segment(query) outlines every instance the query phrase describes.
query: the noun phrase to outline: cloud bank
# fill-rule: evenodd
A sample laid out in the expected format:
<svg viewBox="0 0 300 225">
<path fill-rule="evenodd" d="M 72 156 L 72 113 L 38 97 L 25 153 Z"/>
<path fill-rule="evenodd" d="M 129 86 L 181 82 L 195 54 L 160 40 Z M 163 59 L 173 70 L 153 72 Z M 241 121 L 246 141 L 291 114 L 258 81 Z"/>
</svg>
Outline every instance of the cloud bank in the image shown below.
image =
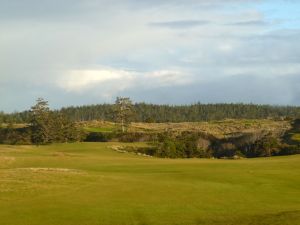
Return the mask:
<svg viewBox="0 0 300 225">
<path fill-rule="evenodd" d="M 0 0 L 0 92 L 1 96 L 0 111 L 24 110 L 34 103 L 36 97 L 45 97 L 57 108 L 65 105 L 110 102 L 118 95 L 130 96 L 133 100 L 160 103 L 182 104 L 197 102 L 244 102 L 300 105 L 299 93 L 300 83 L 300 48 L 298 44 L 300 37 L 300 15 L 297 11 L 300 7 L 298 1 L 257 1 L 237 0 L 223 1 L 219 0 L 205 1 L 200 0 L 150 1 L 137 0 L 45 1 L 30 0 L 25 2 L 14 0 L 8 1 Z"/>
</svg>

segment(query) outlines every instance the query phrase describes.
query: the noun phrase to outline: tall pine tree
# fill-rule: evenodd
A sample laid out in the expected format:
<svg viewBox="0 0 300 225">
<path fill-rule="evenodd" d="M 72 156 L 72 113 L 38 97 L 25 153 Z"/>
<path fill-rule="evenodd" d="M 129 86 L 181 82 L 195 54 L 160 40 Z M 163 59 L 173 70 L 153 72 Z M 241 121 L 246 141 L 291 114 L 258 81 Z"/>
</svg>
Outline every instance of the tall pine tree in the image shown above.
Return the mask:
<svg viewBox="0 0 300 225">
<path fill-rule="evenodd" d="M 51 113 L 48 104 L 49 103 L 42 98 L 38 98 L 35 105 L 31 107 L 30 114 L 30 123 L 32 138 L 32 142 L 36 144 L 45 144 L 50 143 L 51 139 Z"/>
<path fill-rule="evenodd" d="M 121 127 L 122 132 L 124 133 L 128 128 L 132 120 L 133 116 L 133 110 L 132 101 L 128 98 L 121 97 L 117 97 L 116 101 L 115 102 L 115 120 Z"/>
</svg>

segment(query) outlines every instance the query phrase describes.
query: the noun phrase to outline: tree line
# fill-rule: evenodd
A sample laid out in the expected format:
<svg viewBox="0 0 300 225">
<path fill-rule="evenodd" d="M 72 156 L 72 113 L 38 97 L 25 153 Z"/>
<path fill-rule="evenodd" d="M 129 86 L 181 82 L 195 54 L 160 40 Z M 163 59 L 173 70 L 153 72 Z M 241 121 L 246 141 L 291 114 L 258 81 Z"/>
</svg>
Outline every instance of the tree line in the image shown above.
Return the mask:
<svg viewBox="0 0 300 225">
<path fill-rule="evenodd" d="M 39 98 L 34 106 L 32 106 L 30 110 L 19 114 L 15 113 L 10 115 L 0 114 L 2 116 L 0 122 L 0 143 L 11 144 L 37 144 L 35 145 L 79 141 L 89 141 L 93 140 L 95 141 L 107 139 L 107 137 L 97 135 L 84 131 L 76 121 L 70 119 L 69 115 L 61 110 L 57 112 L 49 109 L 48 102 L 41 98 Z M 120 128 L 118 132 L 122 134 L 125 134 L 131 122 L 133 116 L 132 101 L 128 98 L 118 97 L 113 107 L 112 114 L 114 121 L 118 124 Z M 19 121 L 25 123 L 20 127 L 16 126 Z M 117 133 L 110 136 L 120 135 Z M 7 123 L 3 127 L 3 122 Z"/>
<path fill-rule="evenodd" d="M 203 104 L 199 103 L 190 105 L 161 105 L 141 103 L 136 103 L 131 106 L 132 113 L 131 120 L 138 122 L 195 122 L 216 120 L 229 119 L 255 119 L 278 118 L 300 118 L 300 107 L 292 106 L 278 106 L 268 105 L 246 104 L 239 103 L 237 104 Z M 72 121 L 83 121 L 98 120 L 115 121 L 115 104 L 97 104 L 99 105 L 76 106 L 65 107 L 57 111 L 65 116 Z M 30 111 L 23 111 L 25 112 L 7 114 L 3 113 L 0 113 L 0 122 L 6 122 L 13 121 L 19 123 L 26 123 L 30 121 Z"/>
<path fill-rule="evenodd" d="M 0 143 L 11 144 L 44 144 L 81 141 L 106 141 L 117 140 L 124 142 L 146 141 L 152 143 L 152 147 L 135 149 L 136 153 L 140 153 L 159 157 L 178 158 L 209 158 L 213 157 L 220 158 L 224 157 L 228 158 L 241 157 L 257 157 L 283 155 L 300 154 L 300 146 L 298 142 L 291 142 L 290 134 L 300 133 L 300 119 L 294 120 L 293 128 L 282 137 L 273 134 L 269 132 L 253 132 L 220 139 L 206 133 L 189 131 L 180 133 L 168 131 L 161 133 L 145 133 L 127 132 L 127 129 L 130 125 L 131 121 L 156 122 L 182 122 L 181 119 L 186 118 L 182 121 L 200 121 L 207 120 L 208 117 L 202 118 L 201 115 L 203 115 L 211 110 L 212 115 L 208 115 L 210 119 L 221 119 L 225 116 L 225 118 L 256 118 L 279 117 L 297 117 L 299 108 L 295 107 L 265 106 L 237 104 L 227 104 L 203 105 L 199 104 L 187 106 L 168 106 L 152 105 L 141 103 L 133 105 L 129 98 L 118 97 L 114 105 L 105 105 L 77 107 L 71 107 L 56 111 L 49 110 L 48 102 L 41 98 L 37 100 L 35 105 L 29 110 L 23 113 L 7 115 L 2 113 L 0 124 L 5 120 L 7 120 L 6 124 L 0 130 Z M 114 121 L 119 127 L 118 131 L 106 133 L 96 132 L 84 132 L 77 121 L 82 119 L 86 120 L 99 119 L 91 112 L 98 107 L 100 108 L 97 115 L 102 115 L 101 119 Z M 16 127 L 16 119 L 12 116 L 19 116 L 22 122 L 27 123 L 22 126 Z M 71 110 L 81 109 L 76 113 Z M 82 115 L 81 119 L 74 116 Z M 83 117 L 88 114 L 88 118 Z M 106 110 L 100 111 L 101 108 Z M 82 109 L 90 109 L 85 111 Z"/>
</svg>

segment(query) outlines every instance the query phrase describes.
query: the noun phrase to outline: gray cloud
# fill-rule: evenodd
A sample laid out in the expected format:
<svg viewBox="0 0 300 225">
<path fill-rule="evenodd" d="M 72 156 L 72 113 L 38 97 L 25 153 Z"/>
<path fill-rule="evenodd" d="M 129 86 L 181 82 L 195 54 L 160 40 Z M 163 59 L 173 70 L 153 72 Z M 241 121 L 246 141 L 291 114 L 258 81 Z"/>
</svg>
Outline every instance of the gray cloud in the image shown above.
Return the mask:
<svg viewBox="0 0 300 225">
<path fill-rule="evenodd" d="M 129 94 L 130 96 L 134 96 L 134 100 L 137 101 L 156 102 L 170 104 L 183 104 L 200 102 L 203 103 L 221 103 L 225 102 L 236 103 L 247 103 L 270 104 L 293 105 L 300 105 L 300 98 L 296 98 L 296 94 L 292 88 L 294 86 L 299 88 L 299 76 L 293 75 L 278 79 L 249 75 L 244 76 L 233 76 L 206 82 L 198 82 L 192 85 L 187 88 L 183 86 L 176 87 L 176 95 L 173 87 L 164 88 L 164 89 L 155 88 L 148 90 L 132 90 L 119 93 L 122 94 Z M 278 95 L 278 93 L 283 93 L 285 94 Z"/>
<path fill-rule="evenodd" d="M 56 107 L 73 104 L 85 104 L 112 101 L 116 94 L 130 96 L 135 100 L 162 103 L 191 103 L 199 100 L 203 102 L 235 102 L 239 101 L 278 104 L 299 104 L 300 48 L 298 44 L 300 37 L 300 30 L 279 28 L 271 22 L 266 26 L 261 26 L 268 22 L 266 13 L 257 9 L 257 5 L 252 7 L 253 1 L 234 0 L 225 2 L 217 0 L 208 1 L 196 0 L 179 1 L 95 0 L 87 1 L 75 0 L 58 1 L 16 0 L 6 1 L 0 0 L 0 109 L 8 111 L 28 109 L 37 97 L 45 97 Z M 238 6 L 238 10 L 232 10 L 230 6 Z"/>
<path fill-rule="evenodd" d="M 87 1 L 77 0 L 66 0 L 62 1 L 58 0 L 46 0 L 42 1 L 36 0 L 25 0 L 27 1 L 12 0 L 8 1 L 4 0 L 0 0 L 0 20 L 16 20 L 20 18 L 25 19 L 36 19 L 49 20 L 70 19 L 70 20 L 79 16 L 86 16 L 86 14 L 99 12 L 100 9 L 102 13 L 106 13 L 108 9 L 113 11 L 128 10 L 144 10 L 160 8 L 185 7 L 199 7 L 204 9 L 214 7 L 226 5 L 234 3 L 241 4 L 239 3 L 256 2 L 260 0 L 229 0 L 225 1 L 221 0 L 164 0 L 154 0 L 150 1 L 146 0 L 91 0 Z"/>
<path fill-rule="evenodd" d="M 199 26 L 206 25 L 210 23 L 209 21 L 201 20 L 177 20 L 179 21 L 175 21 L 159 22 L 151 23 L 149 24 L 150 26 L 159 27 L 174 29 L 178 29 L 191 28 Z"/>
<path fill-rule="evenodd" d="M 111 103 L 114 101 L 115 97 L 120 95 L 129 96 L 135 101 L 143 101 L 152 103 L 181 104 L 195 103 L 199 101 L 203 103 L 220 103 L 227 102 L 238 103 L 242 102 L 247 103 L 272 104 L 291 105 L 300 105 L 299 95 L 300 85 L 300 77 L 298 73 L 297 75 L 284 76 L 276 79 L 265 77 L 250 75 L 225 77 L 218 80 L 214 80 L 202 82 L 196 82 L 188 86 L 183 85 L 160 88 L 154 86 L 146 88 L 142 86 L 131 89 L 120 90 L 108 97 L 102 96 L 103 91 L 108 91 L 111 86 L 106 85 L 118 85 L 115 83 L 98 85 L 88 90 L 89 94 L 73 92 L 66 92 L 57 88 L 44 88 L 37 91 L 30 87 L 12 86 L 0 90 L 0 94 L 5 94 L 6 98 L 1 101 L 1 105 L 8 111 L 28 109 L 30 105 L 34 105 L 34 99 L 42 96 L 49 100 L 52 108 L 58 108 L 62 106 L 92 104 L 104 102 Z M 21 89 L 25 94 L 14 95 L 15 89 Z"/>
<path fill-rule="evenodd" d="M 269 23 L 263 20 L 253 20 L 251 21 L 241 21 L 227 24 L 225 25 L 240 26 L 263 26 L 270 25 Z"/>
</svg>

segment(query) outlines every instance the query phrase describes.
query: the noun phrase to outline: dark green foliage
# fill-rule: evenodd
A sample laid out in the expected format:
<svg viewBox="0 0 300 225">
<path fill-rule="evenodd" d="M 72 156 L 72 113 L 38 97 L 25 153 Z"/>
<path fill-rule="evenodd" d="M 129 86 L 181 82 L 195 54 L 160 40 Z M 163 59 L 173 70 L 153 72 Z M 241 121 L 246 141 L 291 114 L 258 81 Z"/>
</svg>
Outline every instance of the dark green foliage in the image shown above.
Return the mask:
<svg viewBox="0 0 300 225">
<path fill-rule="evenodd" d="M 267 157 L 279 155 L 279 153 L 281 150 L 281 145 L 277 139 L 273 137 L 266 137 L 262 139 L 255 143 L 251 157 Z"/>
<path fill-rule="evenodd" d="M 287 132 L 286 133 L 283 138 L 284 138 L 284 140 L 287 144 L 294 145 L 299 145 L 300 143 L 300 142 L 299 138 L 295 138 L 295 136 L 299 136 L 300 132 L 300 119 L 297 119 L 293 121 L 291 130 L 290 130 Z"/>
<path fill-rule="evenodd" d="M 214 157 L 219 158 L 228 157 L 226 158 L 231 158 L 235 156 L 237 151 L 236 147 L 231 143 L 226 142 L 224 143 L 219 144 L 217 148 L 214 148 L 213 155 Z"/>
<path fill-rule="evenodd" d="M 59 112 L 52 112 L 51 115 L 51 128 L 50 126 L 51 132 L 51 136 L 50 140 L 52 143 L 67 142 L 71 142 L 78 141 L 82 140 L 82 139 L 84 135 L 83 131 L 81 131 L 81 129 L 77 127 L 75 123 L 70 121 L 65 115 Z"/>
<path fill-rule="evenodd" d="M 155 154 L 155 156 L 161 157 L 164 158 L 178 158 L 178 152 L 177 150 L 175 141 L 171 140 L 165 140 L 164 142 L 160 143 Z"/>
<path fill-rule="evenodd" d="M 155 145 L 156 146 L 155 151 L 153 154 L 155 156 L 165 158 L 208 158 L 212 156 L 212 151 L 208 147 L 204 147 L 202 143 L 204 139 L 209 143 L 210 142 L 204 134 L 198 133 L 193 133 L 185 132 L 179 135 L 176 135 L 168 133 L 162 134 L 159 135 L 158 140 Z"/>
<path fill-rule="evenodd" d="M 257 134 L 252 135 L 248 134 L 242 135 L 239 137 L 228 139 L 219 139 L 200 133 L 185 132 L 178 135 L 167 133 L 158 135 L 158 142 L 156 142 L 151 150 L 150 155 L 165 158 L 209 158 L 213 157 L 220 158 L 235 158 L 246 157 L 250 158 L 257 157 L 265 157 L 283 155 L 300 154 L 300 146 L 292 146 L 287 144 L 283 144 L 278 138 L 268 135 L 261 136 Z"/>
<path fill-rule="evenodd" d="M 132 106 L 135 113 L 134 121 L 139 122 L 191 122 L 204 121 L 228 119 L 228 118 L 237 119 L 260 119 L 269 118 L 269 117 L 282 119 L 284 117 L 290 117 L 295 118 L 300 117 L 300 107 L 284 106 L 255 105 L 253 104 L 199 104 L 178 106 L 164 105 L 157 105 L 141 103 L 137 103 Z M 77 121 L 92 120 L 96 119 L 101 120 L 114 121 L 113 114 L 114 116 L 114 105 L 105 104 L 103 105 L 99 105 L 75 107 L 71 107 L 62 109 L 62 112 L 66 113 L 71 119 Z"/>
<path fill-rule="evenodd" d="M 75 123 L 70 121 L 65 115 L 59 112 L 54 112 L 50 110 L 48 106 L 48 102 L 40 98 L 37 101 L 36 105 L 31 108 L 30 115 L 31 118 L 29 127 L 31 131 L 31 137 L 32 143 L 37 144 L 44 144 L 64 142 L 69 142 L 80 141 L 82 138 L 82 133 L 78 127 L 76 127 Z"/>
<path fill-rule="evenodd" d="M 16 112 L 8 114 L 0 111 L 0 127 L 2 123 L 8 123 L 12 121 L 14 121 L 16 123 L 26 123 L 30 121 L 30 112 L 28 111 L 26 111 L 19 113 Z"/>
<path fill-rule="evenodd" d="M 286 144 L 281 146 L 281 151 L 277 154 L 282 156 L 285 155 L 291 155 L 300 154 L 300 145 L 290 145 Z"/>
<path fill-rule="evenodd" d="M 273 118 L 277 119 L 292 118 L 300 118 L 300 107 L 286 106 L 254 105 L 256 104 L 201 104 L 199 103 L 191 105 L 172 106 L 170 105 L 158 105 L 141 103 L 137 103 L 131 106 L 134 112 L 133 121 L 140 122 L 189 122 L 206 121 L 228 119 L 258 119 Z M 115 121 L 115 105 L 109 104 L 102 104 L 98 105 L 94 105 L 62 108 L 60 111 L 73 121 L 83 121 L 98 120 Z M 5 123 L 9 118 L 13 118 L 17 123 L 30 121 L 30 112 L 24 111 L 26 112 L 9 114 L 0 113 L 1 118 Z"/>
<path fill-rule="evenodd" d="M 9 127 L 5 128 L 1 128 L 0 131 L 0 143 L 3 144 L 13 144 L 11 145 L 19 144 L 23 144 L 23 145 L 27 144 L 31 144 L 31 134 L 29 129 L 27 128 L 16 128 Z"/>
<path fill-rule="evenodd" d="M 30 125 L 32 136 L 32 142 L 36 144 L 46 144 L 51 142 L 51 138 L 53 137 L 52 133 L 53 131 L 51 130 L 53 121 L 52 115 L 48 106 L 48 102 L 44 100 L 41 98 L 39 98 L 34 106 L 31 107 L 30 116 Z"/>
<path fill-rule="evenodd" d="M 153 142 L 157 140 L 157 138 L 158 134 L 154 133 L 146 133 L 132 132 L 128 133 L 130 132 L 126 133 L 120 133 L 116 134 L 116 138 L 117 137 L 119 141 L 124 142 Z"/>
<path fill-rule="evenodd" d="M 89 132 L 86 136 L 84 140 L 86 142 L 106 142 L 110 141 L 115 138 L 116 138 L 116 134 L 112 132 Z"/>
</svg>

